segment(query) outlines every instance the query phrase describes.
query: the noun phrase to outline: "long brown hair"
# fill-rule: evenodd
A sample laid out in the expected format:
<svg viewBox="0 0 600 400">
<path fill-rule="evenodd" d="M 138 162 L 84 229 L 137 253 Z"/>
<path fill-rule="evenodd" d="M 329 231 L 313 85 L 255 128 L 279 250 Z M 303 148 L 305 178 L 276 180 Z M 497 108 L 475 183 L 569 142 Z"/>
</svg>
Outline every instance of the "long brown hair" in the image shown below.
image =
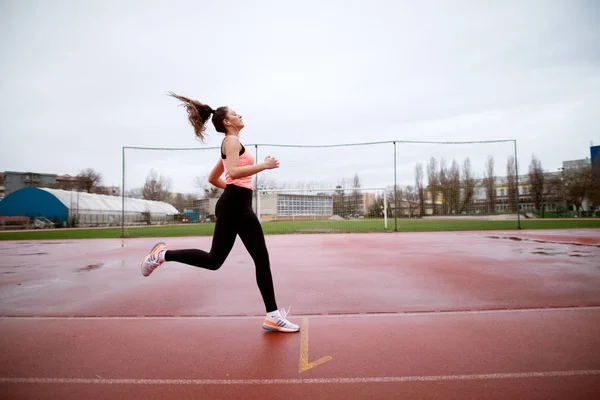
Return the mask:
<svg viewBox="0 0 600 400">
<path fill-rule="evenodd" d="M 196 135 L 203 143 L 205 139 L 206 123 L 211 115 L 212 113 L 212 122 L 218 132 L 226 133 L 226 130 L 223 121 L 227 113 L 227 107 L 218 107 L 215 111 L 208 105 L 192 99 L 169 92 L 169 95 L 181 101 L 185 107 L 188 114 L 189 121 L 193 127 Z"/>
</svg>

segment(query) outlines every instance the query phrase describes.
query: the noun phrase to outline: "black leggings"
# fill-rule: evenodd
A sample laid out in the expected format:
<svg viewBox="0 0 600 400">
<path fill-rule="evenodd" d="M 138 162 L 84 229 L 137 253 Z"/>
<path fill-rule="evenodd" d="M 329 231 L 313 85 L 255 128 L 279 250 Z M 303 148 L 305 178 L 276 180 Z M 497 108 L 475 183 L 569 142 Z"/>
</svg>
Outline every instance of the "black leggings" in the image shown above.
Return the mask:
<svg viewBox="0 0 600 400">
<path fill-rule="evenodd" d="M 212 270 L 217 270 L 223 265 L 233 246 L 237 235 L 239 235 L 255 264 L 256 278 L 267 312 L 274 311 L 278 309 L 276 304 L 269 258 L 261 225 L 256 215 L 252 209 L 252 190 L 228 184 L 216 205 L 216 224 L 210 252 L 197 249 L 173 250 L 165 251 L 165 261 L 174 261 Z"/>
</svg>

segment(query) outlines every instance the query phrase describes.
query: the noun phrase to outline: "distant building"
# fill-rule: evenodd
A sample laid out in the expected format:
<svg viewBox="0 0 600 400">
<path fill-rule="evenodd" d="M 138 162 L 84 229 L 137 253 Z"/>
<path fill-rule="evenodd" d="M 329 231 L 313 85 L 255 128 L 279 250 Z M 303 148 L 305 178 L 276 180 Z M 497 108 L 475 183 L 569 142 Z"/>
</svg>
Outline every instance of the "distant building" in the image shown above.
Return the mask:
<svg viewBox="0 0 600 400">
<path fill-rule="evenodd" d="M 562 170 L 567 171 L 570 169 L 580 168 L 591 167 L 593 168 L 592 159 L 590 158 L 583 159 L 573 160 L 567 161 L 563 161 L 562 166 L 563 164 Z M 594 211 L 598 207 L 593 205 L 588 198 L 584 198 L 581 206 L 581 210 L 586 211 Z M 591 147 L 591 155 L 595 157 L 595 153 L 593 151 L 594 147 Z"/>
<path fill-rule="evenodd" d="M 201 221 L 207 218 L 216 216 L 215 215 L 216 204 L 219 198 L 204 198 L 195 200 L 192 210 L 199 213 L 199 218 Z"/>
<path fill-rule="evenodd" d="M 0 200 L 4 198 L 5 194 L 5 176 L 4 172 L 0 172 Z"/>
<path fill-rule="evenodd" d="M 29 172 L 22 172 L 6 171 L 4 174 L 4 196 L 7 196 L 11 193 L 26 187 L 50 187 L 56 184 L 56 174 L 48 174 Z"/>
<path fill-rule="evenodd" d="M 595 174 L 600 174 L 600 146 L 593 146 L 590 148 L 590 152 L 592 167 Z"/>
<path fill-rule="evenodd" d="M 86 179 L 78 176 L 72 176 L 68 175 L 60 175 L 56 176 L 56 183 L 51 187 L 57 189 L 83 191 L 83 189 L 86 185 Z M 92 190 L 93 193 L 114 196 L 120 196 L 120 187 L 116 186 L 94 186 Z"/>
<path fill-rule="evenodd" d="M 495 214 L 503 214 L 516 213 L 515 207 L 520 212 L 531 212 L 535 211 L 535 205 L 530 186 L 528 175 L 520 175 L 518 185 L 518 202 L 511 204 L 510 199 L 508 179 L 505 177 L 494 177 L 493 192 L 495 196 L 495 200 L 493 210 L 490 210 L 489 200 L 482 179 L 476 179 L 472 200 L 469 204 L 464 205 L 463 213 L 468 215 L 487 214 L 491 212 Z M 563 205 L 564 201 L 561 193 L 558 193 L 556 188 L 549 187 L 544 195 L 544 210 L 553 212 Z M 434 209 L 431 192 L 427 192 L 425 198 L 425 215 L 433 215 Z M 445 201 L 441 193 L 437 193 L 435 201 L 435 206 L 439 213 Z M 561 177 L 561 172 L 545 172 L 544 177 L 547 182 Z M 464 195 L 464 189 L 461 189 L 461 200 Z"/>
<path fill-rule="evenodd" d="M 261 194 L 258 211 L 261 221 L 296 219 L 320 219 L 332 217 L 334 214 L 334 195 L 329 194 L 283 193 L 274 193 L 272 194 Z"/>
<path fill-rule="evenodd" d="M 85 179 L 77 176 L 51 174 L 43 173 L 7 171 L 0 174 L 0 199 L 16 191 L 26 187 L 49 188 L 71 191 L 82 191 Z M 120 196 L 120 187 L 116 186 L 95 186 L 92 191 L 96 193 L 116 196 Z"/>
<path fill-rule="evenodd" d="M 562 166 L 565 170 L 573 168 L 578 168 L 585 167 L 591 165 L 591 160 L 590 158 L 587 158 L 583 159 L 573 160 L 567 161 L 563 161 Z"/>
<path fill-rule="evenodd" d="M 56 181 L 54 185 L 55 188 L 65 190 L 79 190 L 82 184 L 82 180 L 76 176 L 64 175 L 56 175 Z"/>
<path fill-rule="evenodd" d="M 118 186 L 99 186 L 95 188 L 94 192 L 96 193 L 103 194 L 111 196 L 120 196 L 120 187 Z"/>
<path fill-rule="evenodd" d="M 354 195 L 351 189 L 345 191 L 343 195 L 338 193 L 305 193 L 300 191 L 278 192 L 265 193 L 261 191 L 257 207 L 254 199 L 253 206 L 261 221 L 301 219 L 327 219 L 335 215 L 346 217 L 358 217 L 367 215 L 376 201 L 376 193 L 362 192 Z M 201 198 L 194 203 L 194 209 L 198 211 L 201 219 L 208 217 L 214 217 L 218 198 Z"/>
</svg>

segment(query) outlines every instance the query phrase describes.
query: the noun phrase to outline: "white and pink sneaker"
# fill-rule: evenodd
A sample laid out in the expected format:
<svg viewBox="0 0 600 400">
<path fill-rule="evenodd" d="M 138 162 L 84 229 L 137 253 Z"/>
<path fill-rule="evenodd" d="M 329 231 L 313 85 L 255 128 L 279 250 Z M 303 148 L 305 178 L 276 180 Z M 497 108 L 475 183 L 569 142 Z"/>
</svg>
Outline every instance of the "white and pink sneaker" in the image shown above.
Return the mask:
<svg viewBox="0 0 600 400">
<path fill-rule="evenodd" d="M 164 250 L 166 250 L 166 244 L 161 242 L 155 245 L 151 251 L 145 258 L 141 265 L 141 269 L 142 275 L 146 277 L 150 275 L 154 270 L 165 261 L 159 257 L 159 253 Z"/>
<path fill-rule="evenodd" d="M 300 330 L 300 326 L 292 323 L 286 319 L 287 315 L 288 315 L 290 310 L 281 309 L 274 317 L 270 317 L 267 315 L 262 325 L 262 328 L 267 331 L 290 332 L 297 332 Z"/>
</svg>

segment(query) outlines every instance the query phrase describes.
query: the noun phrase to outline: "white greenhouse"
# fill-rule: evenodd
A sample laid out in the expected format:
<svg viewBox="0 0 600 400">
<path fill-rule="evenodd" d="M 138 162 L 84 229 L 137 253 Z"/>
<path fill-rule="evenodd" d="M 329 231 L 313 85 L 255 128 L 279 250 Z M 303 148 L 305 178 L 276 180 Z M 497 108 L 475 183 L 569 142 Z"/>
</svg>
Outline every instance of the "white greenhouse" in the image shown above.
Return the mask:
<svg viewBox="0 0 600 400">
<path fill-rule="evenodd" d="M 178 211 L 175 207 L 167 203 L 140 199 L 126 198 L 121 197 L 45 188 L 26 187 L 10 194 L 0 202 L 0 215 L 12 216 L 45 217 L 64 225 L 95 226 L 113 226 L 120 225 L 124 207 L 124 219 L 125 225 L 153 224 L 161 224 L 173 222 Z"/>
</svg>

